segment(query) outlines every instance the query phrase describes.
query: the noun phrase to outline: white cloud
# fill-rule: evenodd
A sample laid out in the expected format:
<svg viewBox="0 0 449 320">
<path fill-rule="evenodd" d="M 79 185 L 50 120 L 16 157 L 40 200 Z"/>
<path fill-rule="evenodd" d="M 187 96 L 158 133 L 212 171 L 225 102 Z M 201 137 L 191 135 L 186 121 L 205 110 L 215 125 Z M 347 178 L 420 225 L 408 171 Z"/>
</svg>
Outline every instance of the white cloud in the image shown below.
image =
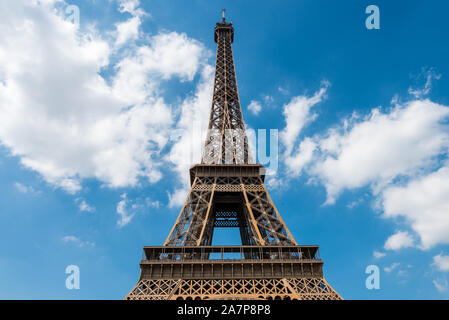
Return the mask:
<svg viewBox="0 0 449 320">
<path fill-rule="evenodd" d="M 373 252 L 373 256 L 375 259 L 379 259 L 387 255 L 385 254 L 387 253 L 376 251 Z"/>
<path fill-rule="evenodd" d="M 434 80 L 438 80 L 441 78 L 441 74 L 437 74 L 432 68 L 427 70 L 423 69 L 422 73 L 417 77 L 419 78 L 424 77 L 426 81 L 424 85 L 424 87 L 417 89 L 413 89 L 411 86 L 408 90 L 408 93 L 412 95 L 416 98 L 421 98 L 429 94 L 432 88 L 432 81 Z"/>
<path fill-rule="evenodd" d="M 417 246 L 427 249 L 439 243 L 449 243 L 449 215 L 449 164 L 440 164 L 447 159 L 449 147 L 449 107 L 427 100 L 413 100 L 399 105 L 397 97 L 391 109 L 382 112 L 380 108 L 373 109 L 369 115 L 362 117 L 355 113 L 341 124 L 328 130 L 327 134 L 304 138 L 300 143 L 296 142 L 305 121 L 295 122 L 296 126 L 285 127 L 283 141 L 287 151 L 297 150 L 283 158 L 290 176 L 296 176 L 305 170 L 310 176 L 309 181 L 323 184 L 327 192 L 326 204 L 333 204 L 343 191 L 369 186 L 385 218 L 403 217 L 420 238 L 421 242 L 414 242 L 409 233 L 400 233 L 392 236 L 386 243 L 386 248 L 396 250 L 402 247 Z M 296 119 L 306 119 L 310 116 L 308 110 Z M 289 116 L 285 114 L 287 122 Z"/>
<path fill-rule="evenodd" d="M 389 267 L 385 267 L 384 270 L 385 272 L 389 273 L 393 271 L 395 269 L 401 264 L 396 262 L 394 263 L 392 263 Z"/>
<path fill-rule="evenodd" d="M 268 106 L 274 102 L 274 100 L 273 96 L 269 95 L 263 95 L 263 98 L 262 96 L 264 103 L 264 104 Z"/>
<path fill-rule="evenodd" d="M 141 25 L 143 17 L 149 16 L 149 14 L 139 8 L 140 2 L 137 0 L 119 0 L 119 11 L 122 13 L 128 12 L 133 16 L 126 21 L 115 24 L 116 28 L 115 41 L 114 47 L 118 48 L 122 47 L 125 43 L 136 41 L 139 37 L 140 31 L 139 29 Z"/>
<path fill-rule="evenodd" d="M 389 237 L 386 241 L 384 247 L 385 250 L 398 250 L 402 248 L 412 247 L 414 243 L 412 236 L 410 236 L 408 232 L 404 231 L 399 231 Z"/>
<path fill-rule="evenodd" d="M 113 79 L 113 90 L 119 98 L 126 102 L 127 105 L 132 104 L 144 104 L 148 99 L 149 93 L 157 94 L 159 85 L 162 80 L 166 80 L 172 77 L 179 77 L 182 81 L 193 80 L 194 76 L 199 70 L 208 56 L 208 52 L 200 42 L 189 38 L 184 34 L 172 33 L 161 33 L 150 38 L 148 46 L 144 45 L 136 48 L 134 53 L 125 57 L 115 65 L 117 73 Z M 152 111 L 152 118 L 154 118 L 154 123 L 166 124 L 171 123 L 170 112 L 167 108 L 168 116 L 158 110 Z M 164 105 L 164 103 L 162 99 L 154 100 Z M 159 144 L 167 142 L 162 139 L 158 140 Z M 157 135 L 159 138 L 168 136 L 168 132 L 164 136 Z"/>
<path fill-rule="evenodd" d="M 186 198 L 189 192 L 188 185 L 184 188 L 175 189 L 172 193 L 168 193 L 169 199 L 168 207 L 170 208 L 174 208 L 182 206 L 186 200 Z"/>
<path fill-rule="evenodd" d="M 78 198 L 77 197 L 76 202 L 78 202 L 78 207 L 80 211 L 90 212 L 91 213 L 95 211 L 95 207 L 92 206 L 87 203 L 84 199 Z"/>
<path fill-rule="evenodd" d="M 22 193 L 23 193 L 27 194 L 26 193 L 32 192 L 35 190 L 30 186 L 26 186 L 18 182 L 15 182 L 14 185 L 16 189 Z"/>
<path fill-rule="evenodd" d="M 326 187 L 328 196 L 327 203 L 333 203 L 342 190 L 359 188 L 366 185 L 370 185 L 375 193 L 379 192 L 382 188 L 394 179 L 402 175 L 413 175 L 422 168 L 431 165 L 436 156 L 446 151 L 449 144 L 449 136 L 447 130 L 447 126 L 441 123 L 449 114 L 449 108 L 432 102 L 428 100 L 422 101 L 413 101 L 403 106 L 396 106 L 388 113 L 383 113 L 378 109 L 374 109 L 368 117 L 351 125 L 346 124 L 347 129 L 330 129 L 328 136 L 318 141 L 321 153 L 321 157 L 311 171 L 315 175 L 319 177 Z"/>
<path fill-rule="evenodd" d="M 78 238 L 78 237 L 71 235 L 67 235 L 62 238 L 62 240 L 63 242 L 68 243 L 72 243 L 78 245 L 79 247 L 83 247 L 87 246 L 90 247 L 94 247 L 95 245 L 95 243 L 90 241 L 83 241 Z"/>
<path fill-rule="evenodd" d="M 421 245 L 425 250 L 439 243 L 449 243 L 449 172 L 449 167 L 445 166 L 434 172 L 412 179 L 406 186 L 391 186 L 384 191 L 382 196 L 383 200 L 384 217 L 394 217 L 403 216 L 410 222 L 412 227 L 419 235 L 421 239 Z"/>
<path fill-rule="evenodd" d="M 151 199 L 147 197 L 146 199 L 145 197 L 145 203 L 147 207 L 158 208 L 162 207 L 161 206 L 161 205 L 160 201 L 156 200 L 155 201 L 151 201 Z"/>
<path fill-rule="evenodd" d="M 356 207 L 361 204 L 364 200 L 363 198 L 360 198 L 351 202 L 346 205 L 347 208 L 352 209 Z"/>
<path fill-rule="evenodd" d="M 280 189 L 284 187 L 287 184 L 285 179 L 282 178 L 276 175 L 270 175 L 265 178 L 265 185 L 270 189 Z"/>
<path fill-rule="evenodd" d="M 434 285 L 439 292 L 444 292 L 448 290 L 448 282 L 446 278 L 436 278 L 438 279 L 434 279 L 433 282 Z"/>
<path fill-rule="evenodd" d="M 117 225 L 120 228 L 122 228 L 130 223 L 135 216 L 139 214 L 151 213 L 152 211 L 147 209 L 155 208 L 157 209 L 161 207 L 161 202 L 157 200 L 152 201 L 149 197 L 141 198 L 130 199 L 126 193 L 121 193 L 121 200 L 117 203 L 116 208 L 116 213 L 118 214 Z"/>
<path fill-rule="evenodd" d="M 296 176 L 300 174 L 305 166 L 310 163 L 313 158 L 313 154 L 317 147 L 317 144 L 310 138 L 306 137 L 299 145 L 299 147 L 295 154 L 291 156 L 285 157 L 285 163 L 289 172 Z"/>
<path fill-rule="evenodd" d="M 116 208 L 116 211 L 119 215 L 119 220 L 117 220 L 117 225 L 121 228 L 130 223 L 133 217 L 134 217 L 134 213 L 129 213 L 127 207 L 128 201 L 126 192 L 121 195 L 122 200 L 119 201 Z"/>
<path fill-rule="evenodd" d="M 176 188 L 172 193 L 169 193 L 169 202 L 168 206 L 171 208 L 181 206 L 185 201 L 190 187 L 189 168 L 192 164 L 201 163 L 202 147 L 206 137 L 210 112 L 210 105 L 212 97 L 214 69 L 209 65 L 205 65 L 201 73 L 201 78 L 194 95 L 184 100 L 181 106 L 181 114 L 175 130 L 172 133 L 172 139 L 174 143 L 170 151 L 169 157 L 169 161 L 174 164 L 174 169 L 180 178 L 179 183 L 180 187 Z"/>
<path fill-rule="evenodd" d="M 117 36 L 116 35 L 115 47 L 119 47 L 128 42 L 128 41 L 132 41 L 138 39 L 139 33 L 139 28 L 141 24 L 141 20 L 139 16 L 136 16 L 131 18 L 124 22 L 116 24 Z"/>
<path fill-rule="evenodd" d="M 61 239 L 65 242 L 79 242 L 80 240 L 75 236 L 67 235 L 69 236 L 65 236 Z"/>
<path fill-rule="evenodd" d="M 440 271 L 449 271 L 449 256 L 447 255 L 443 255 L 441 252 L 440 254 L 433 257 L 433 259 L 434 263 L 432 265 L 437 267 Z"/>
<path fill-rule="evenodd" d="M 262 107 L 260 103 L 254 100 L 252 100 L 248 106 L 248 110 L 252 112 L 254 115 L 258 115 L 262 109 Z"/>
<path fill-rule="evenodd" d="M 283 94 L 286 95 L 290 93 L 291 92 L 287 89 L 281 86 L 278 86 L 278 91 Z"/>
<path fill-rule="evenodd" d="M 311 108 L 320 102 L 324 99 L 329 83 L 324 81 L 319 91 L 317 91 L 312 97 L 302 96 L 293 97 L 290 102 L 283 106 L 283 114 L 285 118 L 286 124 L 285 128 L 280 133 L 280 139 L 285 149 L 285 156 L 288 157 L 290 156 L 301 131 L 306 124 L 314 119 L 317 116 L 311 112 Z"/>
<path fill-rule="evenodd" d="M 62 178 L 57 181 L 52 181 L 51 179 L 47 180 L 56 184 L 60 187 L 68 192 L 68 193 L 73 194 L 74 194 L 80 190 L 81 190 L 81 186 L 79 181 L 75 179 L 67 178 Z M 48 173 L 51 175 L 51 174 L 49 171 Z M 34 167 L 32 166 L 31 166 L 32 168 Z"/>
<path fill-rule="evenodd" d="M 82 32 L 59 16 L 51 3 L 24 1 L 14 1 L 14 3 L 0 3 L 0 135 L 0 142 L 7 147 L 13 155 L 18 156 L 23 165 L 40 173 L 46 181 L 71 193 L 77 193 L 82 187 L 82 180 L 86 178 L 97 178 L 109 187 L 123 187 L 136 186 L 141 177 L 153 183 L 161 178 L 161 162 L 160 153 L 167 143 L 167 138 L 174 122 L 171 109 L 160 95 L 161 82 L 176 76 L 183 81 L 192 80 L 205 58 L 205 48 L 198 42 L 176 32 L 162 33 L 150 38 L 148 45 L 129 47 L 114 65 L 113 45 L 103 39 L 98 31 L 93 30 Z M 138 1 L 121 1 L 120 10 L 138 16 Z M 110 68 L 114 71 L 108 80 L 99 74 L 105 68 Z"/>
<path fill-rule="evenodd" d="M 135 53 L 126 57 L 117 64 L 119 71 L 115 81 L 116 83 L 115 88 L 126 88 L 129 90 L 137 84 L 137 89 L 152 89 L 151 84 L 148 80 L 156 81 L 158 79 L 147 79 L 148 75 L 155 75 L 160 76 L 164 79 L 169 79 L 174 76 L 178 76 L 183 80 L 193 80 L 194 76 L 204 62 L 204 58 L 208 57 L 208 52 L 202 44 L 194 39 L 188 38 L 186 34 L 182 33 L 171 32 L 169 33 L 160 33 L 154 36 L 149 39 L 149 45 L 137 47 Z M 137 97 L 141 97 L 144 93 L 139 93 Z"/>
<path fill-rule="evenodd" d="M 138 15 L 141 10 L 139 7 L 140 3 L 140 1 L 138 0 L 120 0 L 118 1 L 119 5 L 119 11 L 123 13 L 126 12 L 127 12 L 133 15 Z"/>
</svg>

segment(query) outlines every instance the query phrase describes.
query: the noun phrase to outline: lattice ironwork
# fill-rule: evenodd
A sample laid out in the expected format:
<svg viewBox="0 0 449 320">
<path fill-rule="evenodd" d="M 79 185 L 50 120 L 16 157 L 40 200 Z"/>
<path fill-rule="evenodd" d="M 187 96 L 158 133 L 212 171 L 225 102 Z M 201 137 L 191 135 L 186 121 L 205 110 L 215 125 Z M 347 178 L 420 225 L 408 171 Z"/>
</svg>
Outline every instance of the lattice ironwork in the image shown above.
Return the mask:
<svg viewBox="0 0 449 320">
<path fill-rule="evenodd" d="M 265 170 L 262 165 L 252 163 L 238 93 L 232 50 L 234 31 L 232 24 L 226 22 L 223 16 L 223 21 L 217 24 L 214 31 L 217 53 L 213 97 L 208 132 L 201 164 L 194 165 L 190 170 L 191 189 L 174 225 L 162 247 L 144 247 L 144 259 L 140 262 L 141 272 L 140 280 L 125 299 L 333 299 L 342 299 L 324 279 L 321 260 L 318 253 L 318 246 L 298 246 L 275 206 L 264 184 Z M 215 228 L 239 228 L 242 246 L 229 246 L 223 247 L 211 246 Z"/>
<path fill-rule="evenodd" d="M 210 245 L 212 240 L 213 228 L 217 226 L 223 227 L 224 225 L 239 227 L 241 232 L 243 245 L 273 245 L 278 244 L 291 245 L 296 243 L 273 203 L 264 185 L 264 175 L 259 175 L 254 177 L 240 176 L 212 176 L 216 173 L 208 173 L 212 175 L 207 177 L 196 176 L 187 200 L 173 228 L 166 241 L 165 245 Z M 233 223 L 221 222 L 224 209 L 235 218 Z M 234 174 L 236 165 L 232 165 L 232 173 L 225 172 L 229 165 L 222 165 L 221 169 L 215 174 Z M 195 170 L 195 166 L 191 170 Z"/>
<path fill-rule="evenodd" d="M 125 299 L 130 300 L 233 300 L 237 299 L 252 300 L 342 300 L 341 296 L 336 293 L 324 278 L 307 278 L 295 279 L 280 278 L 276 279 L 220 279 L 216 280 L 204 279 L 198 279 L 154 280 L 141 280 Z"/>
<path fill-rule="evenodd" d="M 214 32 L 214 39 L 217 44 L 217 48 L 213 97 L 208 129 L 208 135 L 206 141 L 202 159 L 202 163 L 207 164 L 243 164 L 252 162 L 248 146 L 248 140 L 240 104 L 234 62 L 232 49 L 232 45 L 234 37 L 234 31 L 232 23 L 226 23 L 224 17 L 221 23 L 217 23 Z"/>
</svg>

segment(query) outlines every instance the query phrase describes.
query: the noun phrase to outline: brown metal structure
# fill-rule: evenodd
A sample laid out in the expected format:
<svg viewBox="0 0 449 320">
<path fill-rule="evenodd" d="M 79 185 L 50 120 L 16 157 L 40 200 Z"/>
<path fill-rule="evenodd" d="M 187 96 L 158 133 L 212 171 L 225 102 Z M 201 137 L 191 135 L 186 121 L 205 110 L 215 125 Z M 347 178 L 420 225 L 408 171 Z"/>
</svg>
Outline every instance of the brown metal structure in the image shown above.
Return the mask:
<svg viewBox="0 0 449 320">
<path fill-rule="evenodd" d="M 225 21 L 224 12 L 222 21 L 216 24 L 214 36 L 217 47 L 215 78 L 209 128 L 201 164 L 194 165 L 190 170 L 191 190 L 172 229 L 163 246 L 155 247 L 144 247 L 144 257 L 140 264 L 141 274 L 139 281 L 125 299 L 307 299 L 341 299 L 340 295 L 326 282 L 322 272 L 323 263 L 319 255 L 318 246 L 308 246 L 298 245 L 281 218 L 264 185 L 265 171 L 262 165 L 252 163 L 239 98 L 232 49 L 234 30 L 232 24 Z M 212 246 L 214 228 L 229 227 L 239 228 L 243 246 Z"/>
</svg>

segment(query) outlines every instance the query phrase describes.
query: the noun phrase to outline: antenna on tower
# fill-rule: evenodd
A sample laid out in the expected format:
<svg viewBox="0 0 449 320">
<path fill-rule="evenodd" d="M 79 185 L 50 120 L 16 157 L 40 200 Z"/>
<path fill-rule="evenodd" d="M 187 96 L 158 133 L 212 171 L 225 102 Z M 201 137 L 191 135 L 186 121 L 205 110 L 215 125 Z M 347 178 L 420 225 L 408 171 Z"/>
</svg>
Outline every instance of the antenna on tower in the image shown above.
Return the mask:
<svg viewBox="0 0 449 320">
<path fill-rule="evenodd" d="M 222 9 L 222 22 L 225 23 L 225 13 L 226 9 Z"/>
</svg>

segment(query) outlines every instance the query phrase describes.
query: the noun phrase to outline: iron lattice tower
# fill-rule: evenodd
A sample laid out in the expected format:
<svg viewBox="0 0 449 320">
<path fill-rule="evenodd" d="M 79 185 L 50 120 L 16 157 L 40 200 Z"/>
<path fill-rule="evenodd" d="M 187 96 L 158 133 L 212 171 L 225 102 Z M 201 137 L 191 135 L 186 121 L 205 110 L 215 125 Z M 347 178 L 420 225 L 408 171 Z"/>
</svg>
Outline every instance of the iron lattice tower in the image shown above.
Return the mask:
<svg viewBox="0 0 449 320">
<path fill-rule="evenodd" d="M 318 246 L 298 245 L 281 218 L 264 185 L 265 171 L 261 164 L 252 164 L 239 98 L 232 49 L 234 34 L 232 23 L 226 23 L 223 10 L 223 20 L 215 25 L 214 38 L 217 45 L 216 65 L 212 104 L 207 137 L 201 164 L 190 167 L 191 189 L 178 217 L 163 246 L 145 246 L 143 259 L 140 264 L 141 274 L 138 282 L 125 299 L 314 299 L 342 299 L 326 281 L 323 274 L 323 263 L 319 255 Z M 211 246 L 214 228 L 233 227 L 239 228 L 242 242 L 242 246 Z"/>
</svg>

